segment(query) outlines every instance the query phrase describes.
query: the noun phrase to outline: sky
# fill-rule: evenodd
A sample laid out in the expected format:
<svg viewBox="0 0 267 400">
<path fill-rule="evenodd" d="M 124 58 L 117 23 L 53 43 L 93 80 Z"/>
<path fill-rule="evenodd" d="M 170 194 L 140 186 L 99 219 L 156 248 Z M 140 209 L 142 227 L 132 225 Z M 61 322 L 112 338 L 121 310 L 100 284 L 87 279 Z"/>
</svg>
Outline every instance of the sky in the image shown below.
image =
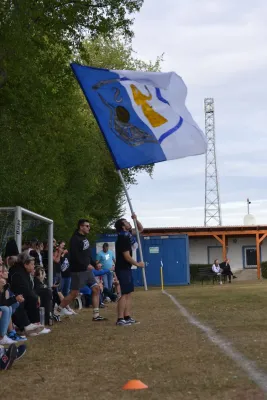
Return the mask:
<svg viewBox="0 0 267 400">
<path fill-rule="evenodd" d="M 135 15 L 133 47 L 137 57 L 147 61 L 154 60 L 164 52 L 163 72 L 174 71 L 182 77 L 189 89 L 186 104 L 194 119 L 204 132 L 204 97 L 213 97 L 215 105 L 216 148 L 220 195 L 223 225 L 243 225 L 244 216 L 247 212 L 247 197 L 251 200 L 250 212 L 255 216 L 257 224 L 267 224 L 267 136 L 266 132 L 267 100 L 267 0 L 163 0 L 144 0 L 144 4 L 139 14 Z M 156 164 L 152 180 L 145 172 L 137 176 L 137 185 L 131 187 L 129 191 L 135 212 L 146 227 L 197 226 L 204 226 L 205 180 L 205 155 Z M 126 216 L 131 215 L 127 206 Z"/>
</svg>

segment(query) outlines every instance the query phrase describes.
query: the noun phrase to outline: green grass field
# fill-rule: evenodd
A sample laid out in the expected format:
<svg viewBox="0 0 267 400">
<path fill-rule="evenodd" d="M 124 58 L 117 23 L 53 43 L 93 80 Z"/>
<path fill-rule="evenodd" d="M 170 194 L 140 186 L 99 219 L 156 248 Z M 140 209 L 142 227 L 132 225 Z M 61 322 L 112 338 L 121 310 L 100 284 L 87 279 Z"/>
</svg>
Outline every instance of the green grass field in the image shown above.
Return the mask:
<svg viewBox="0 0 267 400">
<path fill-rule="evenodd" d="M 172 400 L 203 399 L 207 400 L 264 399 L 264 394 L 233 361 L 229 358 L 196 327 L 192 326 L 167 296 L 157 289 L 146 291 L 138 290 L 134 295 L 134 316 L 141 321 L 140 325 L 125 327 L 115 327 L 115 305 L 109 305 L 102 313 L 109 318 L 107 322 L 96 324 L 91 321 L 91 310 L 84 310 L 77 316 L 67 319 L 54 326 L 52 334 L 28 340 L 28 352 L 24 358 L 16 363 L 12 370 L 0 373 L 0 398 L 19 399 L 57 399 L 61 397 L 66 400 L 99 399 L 160 399 L 164 398 Z M 193 316 L 210 327 L 260 368 L 267 373 L 267 322 L 266 317 L 267 285 L 263 283 L 235 283 L 231 285 L 197 285 L 167 289 Z M 139 379 L 148 385 L 149 389 L 140 391 L 122 391 L 122 387 L 129 379 Z"/>
</svg>

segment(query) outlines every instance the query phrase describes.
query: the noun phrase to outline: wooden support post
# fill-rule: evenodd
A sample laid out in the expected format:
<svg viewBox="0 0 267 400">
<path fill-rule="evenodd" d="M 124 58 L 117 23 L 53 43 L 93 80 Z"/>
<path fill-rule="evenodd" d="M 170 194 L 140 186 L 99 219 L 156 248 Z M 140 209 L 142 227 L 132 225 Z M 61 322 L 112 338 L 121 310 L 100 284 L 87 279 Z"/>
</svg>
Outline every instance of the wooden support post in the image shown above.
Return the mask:
<svg viewBox="0 0 267 400">
<path fill-rule="evenodd" d="M 223 261 L 225 261 L 227 257 L 227 249 L 226 236 L 224 233 L 222 236 L 223 242 L 222 247 L 223 245 L 222 253 L 223 257 Z"/>
<path fill-rule="evenodd" d="M 227 257 L 227 239 L 225 234 L 222 234 L 222 237 L 217 236 L 219 235 L 213 234 L 213 236 L 222 246 L 222 255 L 223 261 L 225 261 Z"/>
<path fill-rule="evenodd" d="M 257 278 L 260 279 L 261 279 L 261 268 L 260 251 L 260 238 L 259 233 L 256 233 L 256 249 L 257 265 Z"/>
<path fill-rule="evenodd" d="M 259 241 L 261 244 L 266 237 L 267 237 L 267 233 L 263 234 L 260 238 Z"/>
<path fill-rule="evenodd" d="M 213 233 L 214 238 L 219 241 L 222 246 L 223 246 L 223 239 L 221 239 L 218 235 L 214 234 Z"/>
</svg>

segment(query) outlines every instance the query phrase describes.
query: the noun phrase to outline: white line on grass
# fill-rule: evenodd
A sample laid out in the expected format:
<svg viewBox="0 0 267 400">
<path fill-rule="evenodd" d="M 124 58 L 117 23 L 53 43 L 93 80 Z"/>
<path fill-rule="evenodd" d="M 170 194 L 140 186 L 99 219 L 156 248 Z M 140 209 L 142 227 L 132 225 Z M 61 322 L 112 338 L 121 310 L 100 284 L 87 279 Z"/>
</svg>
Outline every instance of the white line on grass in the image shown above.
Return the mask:
<svg viewBox="0 0 267 400">
<path fill-rule="evenodd" d="M 169 297 L 177 307 L 183 316 L 187 319 L 189 323 L 195 326 L 205 333 L 209 340 L 215 344 L 230 358 L 235 361 L 238 366 L 245 371 L 252 381 L 254 381 L 263 391 L 263 392 L 267 393 L 267 374 L 257 368 L 256 363 L 248 359 L 238 351 L 234 349 L 232 345 L 228 343 L 222 338 L 218 335 L 209 327 L 203 324 L 191 315 L 179 302 L 175 297 L 168 293 L 164 289 L 163 293 Z"/>
</svg>

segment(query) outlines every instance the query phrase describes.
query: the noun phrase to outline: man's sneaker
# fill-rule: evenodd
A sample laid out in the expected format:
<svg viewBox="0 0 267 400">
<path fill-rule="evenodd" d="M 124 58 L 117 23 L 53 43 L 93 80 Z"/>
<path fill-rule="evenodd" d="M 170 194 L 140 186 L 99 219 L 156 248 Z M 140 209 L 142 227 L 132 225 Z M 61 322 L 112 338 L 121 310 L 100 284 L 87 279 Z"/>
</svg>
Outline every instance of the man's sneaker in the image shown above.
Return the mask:
<svg viewBox="0 0 267 400">
<path fill-rule="evenodd" d="M 17 357 L 17 348 L 15 344 L 11 344 L 7 350 L 5 349 L 0 349 L 0 370 L 7 370 L 11 368 L 13 364 Z"/>
<path fill-rule="evenodd" d="M 0 345 L 8 345 L 16 343 L 16 340 L 13 340 L 6 335 L 3 337 L 4 338 L 0 340 Z"/>
<path fill-rule="evenodd" d="M 12 331 L 10 331 L 7 336 L 11 339 L 18 342 L 21 341 L 27 341 L 27 338 L 24 336 L 22 336 L 18 335 L 16 331 L 14 330 Z"/>
<path fill-rule="evenodd" d="M 26 334 L 28 334 L 37 333 L 37 334 L 44 329 L 44 326 L 39 324 L 31 324 L 27 326 L 24 329 Z"/>
<path fill-rule="evenodd" d="M 128 326 L 132 325 L 130 321 L 128 320 L 127 322 L 125 319 L 121 319 L 117 321 L 116 324 L 118 326 Z"/>
<path fill-rule="evenodd" d="M 17 347 L 17 352 L 16 361 L 17 361 L 23 357 L 25 355 L 26 351 L 26 347 L 25 345 L 21 345 Z"/>
<path fill-rule="evenodd" d="M 136 319 L 134 319 L 130 317 L 130 318 L 124 320 L 127 322 L 131 322 L 129 323 L 133 325 L 134 324 L 140 324 L 140 322 L 135 320 Z"/>
<path fill-rule="evenodd" d="M 47 334 L 51 332 L 51 329 L 45 328 L 43 328 L 42 331 L 41 331 L 38 333 L 33 333 L 29 336 L 33 337 L 38 336 L 45 334 Z"/>
<path fill-rule="evenodd" d="M 94 317 L 93 317 L 92 321 L 97 321 L 95 322 L 101 321 L 105 321 L 108 319 L 104 317 L 103 317 L 99 315 L 100 316 Z"/>
</svg>

